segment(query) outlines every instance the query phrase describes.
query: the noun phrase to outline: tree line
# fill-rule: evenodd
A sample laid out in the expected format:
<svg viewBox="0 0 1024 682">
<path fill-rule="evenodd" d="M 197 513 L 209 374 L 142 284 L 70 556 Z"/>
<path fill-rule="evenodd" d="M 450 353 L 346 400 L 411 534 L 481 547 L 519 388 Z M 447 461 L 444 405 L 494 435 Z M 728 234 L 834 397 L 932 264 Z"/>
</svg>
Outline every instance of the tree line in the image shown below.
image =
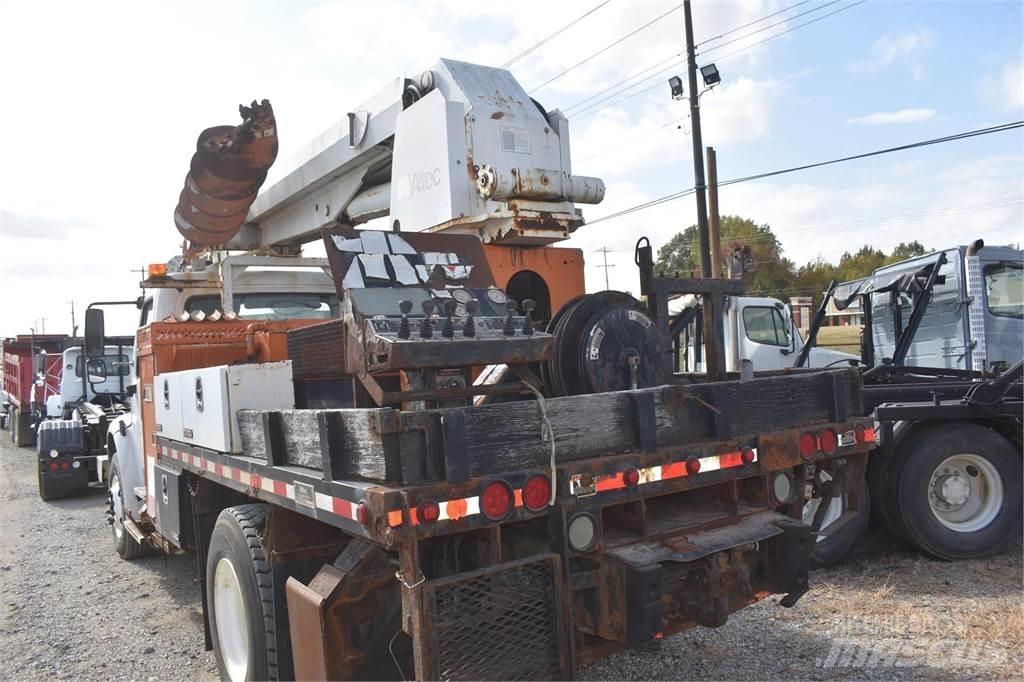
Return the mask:
<svg viewBox="0 0 1024 682">
<path fill-rule="evenodd" d="M 746 290 L 749 295 L 773 296 L 786 301 L 792 296 L 814 296 L 814 305 L 820 304 L 822 294 L 832 279 L 842 282 L 858 279 L 870 275 L 876 268 L 930 252 L 919 241 L 901 242 L 888 254 L 867 244 L 855 252 L 845 251 L 836 264 L 819 257 L 800 266 L 784 256 L 782 246 L 770 225 L 757 223 L 750 219 L 732 215 L 721 216 L 720 242 L 724 262 L 719 264 L 719 276 L 728 276 L 727 265 L 736 249 L 747 247 L 752 258 L 752 268 L 747 269 L 743 275 Z M 697 225 L 692 225 L 674 236 L 659 249 L 656 264 L 656 271 L 681 276 L 700 276 L 699 237 Z"/>
</svg>

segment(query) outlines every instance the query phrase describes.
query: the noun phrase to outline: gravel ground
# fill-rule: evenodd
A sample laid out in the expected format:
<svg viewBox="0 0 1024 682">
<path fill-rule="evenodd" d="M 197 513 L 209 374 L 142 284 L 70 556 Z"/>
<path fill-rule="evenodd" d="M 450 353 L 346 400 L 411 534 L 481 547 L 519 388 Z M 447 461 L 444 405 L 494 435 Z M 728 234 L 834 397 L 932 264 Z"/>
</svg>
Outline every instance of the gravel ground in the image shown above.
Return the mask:
<svg viewBox="0 0 1024 682">
<path fill-rule="evenodd" d="M 793 609 L 783 609 L 774 597 L 732 616 L 726 625 L 716 630 L 700 628 L 666 639 L 658 653 L 625 653 L 580 669 L 580 678 L 591 680 L 703 679 L 906 679 L 1021 678 L 1024 667 L 1024 609 L 1020 544 L 991 559 L 953 564 L 931 560 L 875 534 L 855 556 L 839 566 L 812 574 L 812 590 Z M 6 432 L 0 434 L 0 575 L 0 669 L 11 679 L 215 680 L 214 656 L 203 650 L 200 598 L 193 556 L 151 557 L 130 563 L 121 561 L 113 551 L 104 514 L 105 496 L 99 491 L 86 497 L 46 503 L 37 498 L 33 450 L 13 448 Z"/>
</svg>

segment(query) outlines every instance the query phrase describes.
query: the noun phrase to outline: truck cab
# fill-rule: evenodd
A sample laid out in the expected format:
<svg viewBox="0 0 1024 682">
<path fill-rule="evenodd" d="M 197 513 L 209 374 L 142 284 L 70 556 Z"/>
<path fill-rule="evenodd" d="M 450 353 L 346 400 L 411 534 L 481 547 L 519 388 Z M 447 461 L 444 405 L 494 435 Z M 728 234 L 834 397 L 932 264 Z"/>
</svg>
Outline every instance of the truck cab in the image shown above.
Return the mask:
<svg viewBox="0 0 1024 682">
<path fill-rule="evenodd" d="M 723 326 L 726 351 L 726 370 L 732 372 L 739 372 L 743 361 L 750 361 L 755 371 L 780 370 L 792 367 L 805 342 L 793 320 L 789 306 L 776 298 L 739 296 L 726 298 L 726 321 Z M 683 296 L 669 302 L 669 314 L 679 322 L 679 372 L 702 372 L 704 353 L 701 331 L 697 327 L 699 308 L 693 296 Z M 810 350 L 807 366 L 815 368 L 830 366 L 844 366 L 859 359 L 856 355 L 813 346 Z"/>
<path fill-rule="evenodd" d="M 1007 246 L 986 246 L 968 256 L 969 246 L 959 246 L 945 250 L 946 261 L 940 268 L 927 310 L 915 334 L 905 360 L 905 365 L 947 369 L 999 371 L 1015 364 L 1021 357 L 1021 339 L 1024 334 L 1024 251 Z M 872 334 L 876 357 L 882 359 L 892 357 L 899 333 L 908 321 L 913 300 L 907 293 L 872 293 Z M 876 281 L 913 273 L 934 262 L 939 251 L 878 269 L 870 277 Z"/>
<path fill-rule="evenodd" d="M 46 409 L 46 418 L 67 418 L 76 405 L 85 402 L 97 404 L 109 404 L 113 401 L 122 401 L 125 397 L 127 386 L 134 383 L 134 346 L 129 338 L 121 344 L 109 344 L 105 346 L 103 356 L 87 360 L 80 345 L 63 350 L 61 361 L 62 368 L 58 393 L 47 398 Z"/>
</svg>

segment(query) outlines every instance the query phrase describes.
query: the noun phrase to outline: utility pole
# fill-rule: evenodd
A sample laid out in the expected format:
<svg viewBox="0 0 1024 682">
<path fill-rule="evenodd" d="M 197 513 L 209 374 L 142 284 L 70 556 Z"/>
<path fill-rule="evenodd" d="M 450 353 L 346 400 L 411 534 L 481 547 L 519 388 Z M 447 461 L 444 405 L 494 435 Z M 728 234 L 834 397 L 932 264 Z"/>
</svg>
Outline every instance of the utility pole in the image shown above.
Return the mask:
<svg viewBox="0 0 1024 682">
<path fill-rule="evenodd" d="M 699 105 L 699 93 L 697 83 L 697 71 L 690 0 L 684 0 L 685 37 L 686 41 L 688 84 L 688 98 L 691 119 L 694 173 L 697 209 L 697 221 L 699 236 L 701 269 L 702 277 L 711 277 L 712 269 L 706 197 L 706 189 L 703 159 L 703 149 Z"/>
<path fill-rule="evenodd" d="M 73 337 L 77 336 L 77 327 L 75 319 L 75 312 L 74 301 L 72 300 L 70 301 L 71 315 L 71 320 L 72 332 L 71 336 Z"/>
<path fill-rule="evenodd" d="M 707 158 L 709 226 L 710 256 L 712 268 L 711 277 L 718 279 L 721 275 L 722 262 L 721 245 L 721 231 L 718 195 L 717 158 L 714 148 L 710 146 L 706 148 Z"/>
<path fill-rule="evenodd" d="M 616 266 L 613 264 L 608 264 L 607 254 L 613 251 L 606 246 L 596 251 L 603 254 L 604 264 L 596 266 L 604 269 L 605 281 L 605 289 L 610 291 L 609 276 L 609 269 Z"/>
<path fill-rule="evenodd" d="M 41 335 L 45 335 L 46 334 L 45 325 L 46 318 L 41 316 L 40 320 L 41 326 Z"/>
</svg>

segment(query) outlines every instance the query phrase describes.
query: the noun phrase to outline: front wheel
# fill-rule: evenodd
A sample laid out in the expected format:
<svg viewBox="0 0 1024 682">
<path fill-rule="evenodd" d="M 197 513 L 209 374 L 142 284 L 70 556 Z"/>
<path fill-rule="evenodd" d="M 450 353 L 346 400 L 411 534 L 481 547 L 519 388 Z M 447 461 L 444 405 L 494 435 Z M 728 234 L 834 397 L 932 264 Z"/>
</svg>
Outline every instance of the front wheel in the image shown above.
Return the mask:
<svg viewBox="0 0 1024 682">
<path fill-rule="evenodd" d="M 951 427 L 926 431 L 913 439 L 904 453 L 905 461 L 899 478 L 896 503 L 902 528 L 911 541 L 923 550 L 939 558 L 953 560 L 979 558 L 994 554 L 1006 545 L 1009 540 L 1020 532 L 1022 501 L 1020 453 L 1002 436 L 989 428 L 974 424 L 958 424 Z"/>
<path fill-rule="evenodd" d="M 138 542 L 125 530 L 124 492 L 118 466 L 115 462 L 112 466 L 108 486 L 108 501 L 111 526 L 115 549 L 122 559 L 131 560 L 141 557 L 148 553 L 149 546 Z"/>
<path fill-rule="evenodd" d="M 271 567 L 266 558 L 260 539 L 267 518 L 267 504 L 246 504 L 225 509 L 219 515 L 211 535 L 206 567 L 206 589 L 213 646 L 221 680 L 241 681 L 277 679 L 277 648 L 274 609 L 274 589 Z"/>
</svg>

